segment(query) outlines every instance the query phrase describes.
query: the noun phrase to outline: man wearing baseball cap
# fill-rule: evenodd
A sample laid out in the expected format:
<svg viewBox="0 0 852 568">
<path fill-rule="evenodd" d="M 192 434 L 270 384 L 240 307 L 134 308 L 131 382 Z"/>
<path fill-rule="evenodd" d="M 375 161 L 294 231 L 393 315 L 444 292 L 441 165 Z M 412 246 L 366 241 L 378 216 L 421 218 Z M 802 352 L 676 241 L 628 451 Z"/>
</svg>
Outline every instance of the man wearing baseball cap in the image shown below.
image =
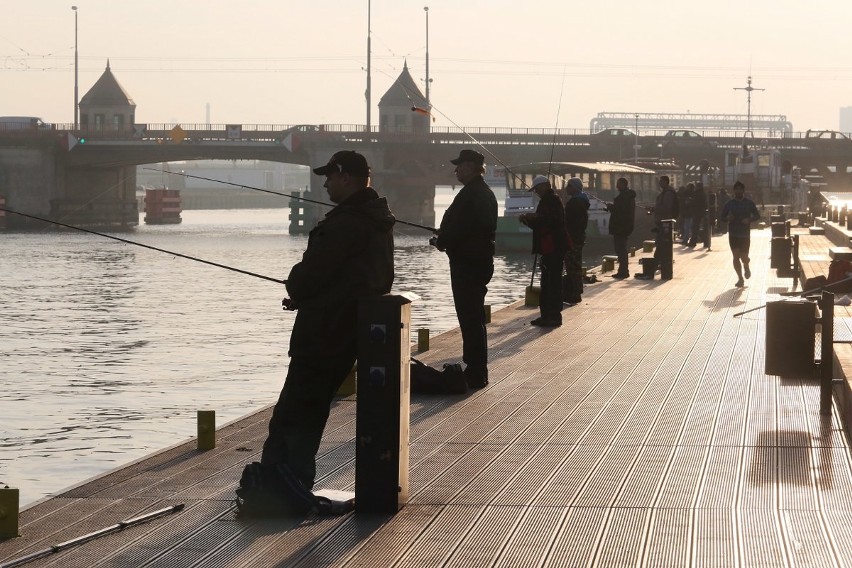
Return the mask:
<svg viewBox="0 0 852 568">
<path fill-rule="evenodd" d="M 440 251 L 445 251 L 449 258 L 452 292 L 463 341 L 463 360 L 466 364 L 465 375 L 470 388 L 483 388 L 488 384 L 487 347 L 484 307 L 487 288 L 494 271 L 494 251 L 498 206 L 493 192 L 484 180 L 484 156 L 472 149 L 462 149 L 457 158 L 450 160 L 455 167 L 456 178 L 464 185 L 443 215 L 437 238 L 431 241 Z"/>
<path fill-rule="evenodd" d="M 316 472 L 315 458 L 327 420 L 333 396 L 355 363 L 357 308 L 359 297 L 390 293 L 394 277 L 393 250 L 393 227 L 395 220 L 385 199 L 369 186 L 370 169 L 364 156 L 354 151 L 342 151 L 334 154 L 326 164 L 313 170 L 315 174 L 326 177 L 324 185 L 332 202 L 337 204 L 310 232 L 308 244 L 301 261 L 293 266 L 286 280 L 286 287 L 290 298 L 284 301 L 284 308 L 297 311 L 289 346 L 290 363 L 284 386 L 269 423 L 269 434 L 264 444 L 260 465 L 277 474 L 293 475 L 306 490 L 312 489 Z M 287 514 L 286 482 L 260 502 L 241 506 L 249 512 L 281 507 L 281 514 Z"/>
<path fill-rule="evenodd" d="M 562 276 L 563 262 L 568 243 L 564 213 L 561 201 L 555 193 L 547 176 L 539 175 L 532 180 L 532 187 L 528 190 L 535 192 L 540 199 L 535 213 L 526 213 L 519 216 L 520 222 L 533 229 L 533 253 L 541 256 L 541 266 L 540 317 L 531 321 L 532 325 L 544 327 L 557 327 L 562 325 Z"/>
</svg>

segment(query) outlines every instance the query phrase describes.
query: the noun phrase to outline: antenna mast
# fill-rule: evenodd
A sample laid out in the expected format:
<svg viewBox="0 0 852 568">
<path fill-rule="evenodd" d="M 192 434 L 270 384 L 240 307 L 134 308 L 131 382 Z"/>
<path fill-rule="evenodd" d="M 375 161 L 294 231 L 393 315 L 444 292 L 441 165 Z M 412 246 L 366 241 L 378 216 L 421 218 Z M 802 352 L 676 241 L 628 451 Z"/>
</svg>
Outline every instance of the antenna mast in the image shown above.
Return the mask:
<svg viewBox="0 0 852 568">
<path fill-rule="evenodd" d="M 756 88 L 752 87 L 752 78 L 750 74 L 747 79 L 747 87 L 741 88 L 734 87 L 734 90 L 745 90 L 747 93 L 747 104 L 748 102 L 747 110 L 748 114 L 747 115 L 747 133 L 750 134 L 752 133 L 751 124 L 751 91 L 766 91 L 762 88 Z"/>
</svg>

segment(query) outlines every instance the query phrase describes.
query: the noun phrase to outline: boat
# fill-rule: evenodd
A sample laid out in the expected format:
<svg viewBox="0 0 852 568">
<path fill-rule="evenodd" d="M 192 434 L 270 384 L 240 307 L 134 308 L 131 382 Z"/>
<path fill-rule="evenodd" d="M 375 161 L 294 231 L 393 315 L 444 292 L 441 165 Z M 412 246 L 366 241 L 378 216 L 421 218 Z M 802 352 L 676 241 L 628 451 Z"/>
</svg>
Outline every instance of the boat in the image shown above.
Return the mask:
<svg viewBox="0 0 852 568">
<path fill-rule="evenodd" d="M 597 249 L 601 246 L 611 247 L 611 238 L 608 233 L 609 214 L 605 203 L 611 203 L 616 195 L 616 181 L 622 177 L 627 179 L 631 188 L 637 193 L 637 205 L 652 204 L 656 198 L 659 176 L 664 175 L 652 169 L 636 165 L 614 162 L 538 162 L 506 167 L 506 191 L 504 214 L 497 219 L 496 252 L 507 252 L 530 251 L 533 231 L 518 221 L 519 214 L 535 211 L 540 198 L 533 192 L 529 191 L 534 177 L 538 175 L 546 175 L 564 204 L 567 199 L 565 185 L 570 177 L 578 177 L 583 181 L 584 191 L 590 198 L 589 221 L 586 233 L 587 239 L 587 248 Z M 642 222 L 648 216 L 637 214 L 635 236 L 639 243 L 650 229 L 650 222 Z M 643 225 L 648 225 L 646 232 Z"/>
</svg>

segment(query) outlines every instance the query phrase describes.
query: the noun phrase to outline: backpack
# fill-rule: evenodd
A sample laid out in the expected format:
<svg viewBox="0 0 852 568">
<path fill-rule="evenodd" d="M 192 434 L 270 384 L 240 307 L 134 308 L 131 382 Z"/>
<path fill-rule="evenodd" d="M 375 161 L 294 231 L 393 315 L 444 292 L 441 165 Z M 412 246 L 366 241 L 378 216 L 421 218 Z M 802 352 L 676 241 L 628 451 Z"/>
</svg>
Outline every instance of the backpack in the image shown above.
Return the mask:
<svg viewBox="0 0 852 568">
<path fill-rule="evenodd" d="M 253 462 L 245 466 L 240 479 L 235 501 L 239 516 L 254 517 L 303 517 L 313 512 L 319 515 L 337 515 L 348 511 L 340 508 L 340 504 L 323 497 L 317 496 L 307 489 L 286 464 L 264 465 L 259 462 Z"/>
<path fill-rule="evenodd" d="M 435 369 L 411 356 L 410 375 L 411 392 L 422 394 L 466 394 L 468 389 L 467 381 L 460 364 L 444 364 L 442 370 Z"/>
<path fill-rule="evenodd" d="M 830 284 L 835 283 L 850 277 L 850 273 L 852 273 L 852 261 L 837 259 L 831 261 L 827 278 L 827 283 Z"/>
</svg>

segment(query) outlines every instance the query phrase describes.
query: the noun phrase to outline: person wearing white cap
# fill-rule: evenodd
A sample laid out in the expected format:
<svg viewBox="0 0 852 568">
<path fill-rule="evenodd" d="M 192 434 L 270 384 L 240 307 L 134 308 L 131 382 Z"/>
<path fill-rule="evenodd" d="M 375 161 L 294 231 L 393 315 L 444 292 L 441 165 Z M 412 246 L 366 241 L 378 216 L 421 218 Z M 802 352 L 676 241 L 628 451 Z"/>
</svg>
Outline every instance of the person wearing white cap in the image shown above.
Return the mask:
<svg viewBox="0 0 852 568">
<path fill-rule="evenodd" d="M 533 254 L 541 255 L 541 266 L 540 317 L 530 321 L 532 325 L 543 327 L 559 327 L 562 323 L 562 272 L 564 256 L 567 248 L 568 240 L 562 203 L 555 193 L 547 176 L 540 175 L 535 177 L 529 190 L 535 192 L 540 199 L 535 213 L 526 213 L 519 216 L 519 221 L 533 230 Z"/>
</svg>

